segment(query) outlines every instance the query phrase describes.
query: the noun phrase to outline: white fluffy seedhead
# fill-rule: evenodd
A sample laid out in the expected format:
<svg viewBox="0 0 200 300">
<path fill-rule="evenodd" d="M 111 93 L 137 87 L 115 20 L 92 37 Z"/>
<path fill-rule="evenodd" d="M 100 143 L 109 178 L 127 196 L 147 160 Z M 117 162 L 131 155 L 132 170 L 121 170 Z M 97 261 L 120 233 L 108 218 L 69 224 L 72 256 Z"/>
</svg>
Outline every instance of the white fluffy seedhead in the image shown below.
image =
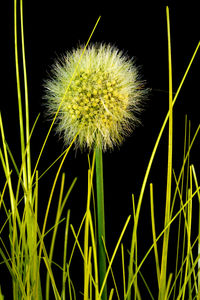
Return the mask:
<svg viewBox="0 0 200 300">
<path fill-rule="evenodd" d="M 53 118 L 57 112 L 56 125 L 57 123 L 56 131 L 63 136 L 65 144 L 69 145 L 78 133 L 75 143 L 75 148 L 88 148 L 101 147 L 105 152 L 108 148 L 112 149 L 114 145 L 120 145 L 126 135 L 130 133 L 138 121 L 137 114 L 140 110 L 142 99 L 146 98 L 147 91 L 144 87 L 144 82 L 140 78 L 134 59 L 130 59 L 115 47 L 108 44 L 95 44 L 88 47 L 83 54 L 84 46 L 69 52 L 53 65 L 51 78 L 46 81 L 45 85 L 46 93 L 45 97 L 48 114 Z"/>
</svg>

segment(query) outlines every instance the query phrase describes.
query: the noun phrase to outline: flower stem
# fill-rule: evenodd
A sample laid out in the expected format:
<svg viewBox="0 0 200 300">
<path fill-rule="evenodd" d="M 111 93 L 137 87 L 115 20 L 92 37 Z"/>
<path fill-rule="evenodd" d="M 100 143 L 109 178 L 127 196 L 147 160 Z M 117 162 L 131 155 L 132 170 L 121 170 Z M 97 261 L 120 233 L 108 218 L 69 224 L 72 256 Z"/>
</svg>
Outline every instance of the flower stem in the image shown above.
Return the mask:
<svg viewBox="0 0 200 300">
<path fill-rule="evenodd" d="M 105 225 L 104 204 L 104 197 L 103 176 L 103 166 L 102 149 L 98 148 L 95 149 L 96 169 L 96 177 L 97 199 L 97 214 L 98 236 L 98 256 L 99 270 L 99 274 L 100 288 L 101 288 L 106 272 L 106 255 L 103 243 L 103 239 L 105 243 Z M 102 295 L 102 300 L 106 300 L 107 298 L 107 286 L 105 285 Z"/>
</svg>

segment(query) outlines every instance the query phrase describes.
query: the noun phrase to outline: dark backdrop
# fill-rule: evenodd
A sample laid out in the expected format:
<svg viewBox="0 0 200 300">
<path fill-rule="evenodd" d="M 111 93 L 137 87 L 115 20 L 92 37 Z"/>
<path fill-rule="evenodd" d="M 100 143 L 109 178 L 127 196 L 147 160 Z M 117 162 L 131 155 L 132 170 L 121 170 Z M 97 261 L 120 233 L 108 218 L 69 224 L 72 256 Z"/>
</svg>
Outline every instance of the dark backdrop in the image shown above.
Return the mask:
<svg viewBox="0 0 200 300">
<path fill-rule="evenodd" d="M 36 160 L 49 127 L 50 123 L 46 121 L 42 105 L 43 89 L 42 84 L 55 57 L 76 46 L 80 43 L 86 42 L 99 16 L 101 19 L 91 41 L 113 43 L 119 48 L 127 52 L 130 57 L 135 56 L 138 64 L 142 67 L 142 75 L 151 91 L 149 99 L 145 104 L 145 109 L 140 118 L 142 123 L 124 143 L 121 148 L 104 154 L 104 175 L 107 243 L 111 254 L 127 217 L 132 211 L 131 194 L 134 193 L 137 202 L 146 168 L 155 142 L 168 108 L 168 70 L 166 16 L 165 2 L 151 5 L 144 3 L 140 5 L 116 2 L 112 3 L 95 2 L 91 4 L 60 0 L 52 1 L 24 1 L 24 26 L 29 94 L 30 108 L 30 121 L 32 125 L 37 115 L 41 114 L 32 139 L 32 147 L 33 165 Z M 1 38 L 2 42 L 1 47 L 1 85 L 2 93 L 0 105 L 8 142 L 14 155 L 19 160 L 19 136 L 14 57 L 13 12 L 13 1 L 7 1 L 3 6 L 2 12 Z M 184 6 L 174 5 L 169 1 L 171 24 L 172 58 L 173 68 L 173 91 L 176 91 L 197 44 L 199 39 L 199 21 L 198 10 L 192 2 Z M 144 197 L 138 233 L 140 237 L 139 259 L 141 259 L 152 242 L 150 219 L 149 194 L 149 183 L 154 182 L 156 224 L 158 233 L 163 228 L 164 216 L 167 155 L 167 129 L 166 129 L 157 152 Z M 199 74 L 200 60 L 198 54 L 181 91 L 174 109 L 174 168 L 179 172 L 182 162 L 185 119 L 186 113 L 192 124 L 192 134 L 199 123 Z M 75 176 L 78 179 L 67 206 L 71 210 L 71 221 L 77 230 L 85 209 L 87 188 L 87 153 L 75 153 L 71 151 L 65 162 L 63 170 L 66 174 L 66 190 Z M 39 174 L 64 150 L 63 145 L 52 131 L 39 166 Z M 55 175 L 56 166 L 40 181 L 39 218 L 42 224 L 51 184 Z M 195 164 L 199 175 L 199 139 L 192 153 L 191 162 Z M 54 197 L 48 225 L 50 227 L 53 221 L 57 198 Z M 125 240 L 126 249 L 130 246 L 131 228 L 130 225 Z M 151 284 L 152 279 L 147 269 L 145 274 Z M 58 242 L 62 246 L 62 230 Z"/>
</svg>

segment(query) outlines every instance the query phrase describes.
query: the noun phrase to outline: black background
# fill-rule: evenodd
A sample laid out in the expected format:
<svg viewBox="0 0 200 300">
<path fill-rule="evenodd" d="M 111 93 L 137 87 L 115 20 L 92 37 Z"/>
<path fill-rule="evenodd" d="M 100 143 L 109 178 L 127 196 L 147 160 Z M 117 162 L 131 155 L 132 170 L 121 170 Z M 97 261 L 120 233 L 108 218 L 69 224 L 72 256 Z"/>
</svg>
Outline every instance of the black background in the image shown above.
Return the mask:
<svg viewBox="0 0 200 300">
<path fill-rule="evenodd" d="M 107 243 L 111 254 L 128 215 L 132 213 L 131 193 L 134 193 L 137 202 L 146 168 L 154 145 L 163 121 L 168 109 L 168 65 L 166 19 L 165 1 L 159 4 L 150 4 L 143 3 L 139 5 L 127 3 L 111 2 L 107 3 L 93 2 L 93 4 L 59 0 L 53 1 L 24 1 L 24 27 L 30 110 L 30 122 L 32 126 L 37 114 L 41 114 L 32 139 L 32 148 L 33 166 L 37 158 L 50 125 L 44 116 L 44 110 L 42 106 L 44 90 L 42 84 L 55 57 L 78 45 L 86 42 L 99 16 L 102 16 L 92 38 L 91 42 L 105 42 L 114 44 L 120 49 L 125 50 L 130 57 L 135 56 L 137 60 L 137 64 L 142 67 L 142 75 L 151 91 L 149 98 L 144 105 L 145 109 L 140 118 L 142 123 L 124 143 L 119 149 L 104 154 L 104 168 L 106 231 Z M 13 1 L 7 1 L 2 10 L 3 22 L 1 29 L 2 34 L 1 57 L 1 84 L 2 94 L 0 105 L 8 143 L 17 161 L 20 162 L 20 152 L 18 118 L 14 55 L 13 15 Z M 175 93 L 199 40 L 199 19 L 197 7 L 191 1 L 185 5 L 179 5 L 168 2 L 170 10 L 173 76 L 173 90 Z M 144 197 L 138 232 L 140 239 L 139 258 L 141 259 L 152 242 L 150 219 L 149 194 L 149 183 L 154 182 L 156 224 L 158 233 L 162 229 L 164 218 L 167 156 L 167 129 L 166 129 L 157 152 Z M 199 73 L 200 61 L 198 53 L 174 107 L 174 154 L 173 159 L 175 171 L 179 172 L 182 162 L 185 120 L 186 113 L 191 122 L 193 134 L 199 123 Z M 66 192 L 74 177 L 78 178 L 76 185 L 69 200 L 67 208 L 71 208 L 71 222 L 77 230 L 85 210 L 87 190 L 87 153 L 70 151 L 63 168 L 66 175 Z M 58 155 L 64 150 L 63 144 L 52 131 L 39 165 L 40 175 Z M 39 218 L 42 223 L 51 187 L 56 172 L 56 166 L 40 181 L 39 204 Z M 198 138 L 191 156 L 191 163 L 195 163 L 197 174 L 199 174 L 199 140 Z M 53 224 L 57 198 L 54 196 L 48 224 L 48 228 Z M 130 225 L 124 240 L 126 249 L 130 247 L 131 228 Z M 62 228 L 57 242 L 58 248 L 56 252 L 62 251 L 63 236 Z M 145 274 L 149 283 L 155 283 L 148 268 Z M 152 262 L 151 270 L 155 269 Z"/>
</svg>

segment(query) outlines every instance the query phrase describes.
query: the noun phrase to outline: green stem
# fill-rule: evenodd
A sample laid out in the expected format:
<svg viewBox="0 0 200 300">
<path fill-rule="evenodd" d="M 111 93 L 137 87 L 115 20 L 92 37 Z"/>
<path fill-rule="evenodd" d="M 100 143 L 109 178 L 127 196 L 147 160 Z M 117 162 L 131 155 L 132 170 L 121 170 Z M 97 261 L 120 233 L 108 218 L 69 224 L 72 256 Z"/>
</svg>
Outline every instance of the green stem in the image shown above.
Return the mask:
<svg viewBox="0 0 200 300">
<path fill-rule="evenodd" d="M 99 274 L 100 288 L 101 288 L 106 272 L 106 255 L 103 243 L 103 239 L 105 242 L 105 225 L 104 204 L 104 197 L 103 176 L 103 166 L 102 149 L 98 148 L 97 147 L 95 151 L 96 167 L 96 177 L 97 199 L 97 214 L 98 236 L 98 254 L 99 270 Z M 102 300 L 106 300 L 107 298 L 107 286 L 105 285 L 102 295 Z"/>
</svg>

